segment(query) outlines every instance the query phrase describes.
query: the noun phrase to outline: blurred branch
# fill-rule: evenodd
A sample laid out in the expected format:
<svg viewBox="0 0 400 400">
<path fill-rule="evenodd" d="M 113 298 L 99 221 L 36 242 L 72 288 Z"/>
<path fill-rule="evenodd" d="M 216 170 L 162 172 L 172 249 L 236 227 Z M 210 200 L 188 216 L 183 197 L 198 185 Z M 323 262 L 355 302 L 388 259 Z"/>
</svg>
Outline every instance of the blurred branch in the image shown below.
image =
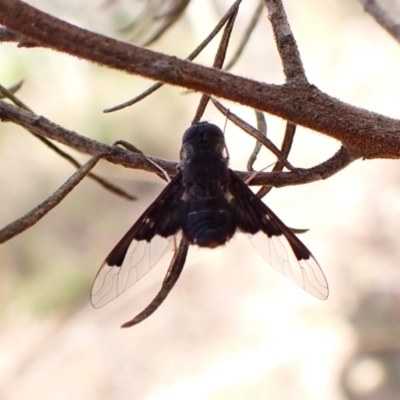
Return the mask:
<svg viewBox="0 0 400 400">
<path fill-rule="evenodd" d="M 119 29 L 120 32 L 127 33 L 134 31 L 131 40 L 136 41 L 140 41 L 142 36 L 152 29 L 155 21 L 161 21 L 160 25 L 156 30 L 151 33 L 150 37 L 141 44 L 144 48 L 150 45 L 160 38 L 182 15 L 189 4 L 191 0 L 147 0 L 141 13 L 125 27 Z"/>
<path fill-rule="evenodd" d="M 231 59 L 225 67 L 224 70 L 226 71 L 230 70 L 240 57 L 242 54 L 245 47 L 249 41 L 250 37 L 254 30 L 258 21 L 259 21 L 261 15 L 264 8 L 263 4 L 263 0 L 259 0 L 259 4 L 256 9 L 250 21 L 248 26 L 245 31 L 241 41 L 237 49 Z"/>
<path fill-rule="evenodd" d="M 20 38 L 13 32 L 3 27 L 0 27 L 0 41 L 3 42 L 15 42 L 19 41 Z"/>
<path fill-rule="evenodd" d="M 153 34 L 147 41 L 143 43 L 144 47 L 148 46 L 156 41 L 180 18 L 191 0 L 177 0 L 165 11 L 161 15 L 157 14 L 153 16 L 153 19 L 162 19 L 162 24 Z"/>
<path fill-rule="evenodd" d="M 359 0 L 362 5 L 364 6 L 364 10 L 372 16 L 376 21 L 379 24 L 400 43 L 400 22 L 396 19 L 381 5 L 379 1 L 375 0 Z"/>
<path fill-rule="evenodd" d="M 23 35 L 18 34 L 6 28 L 2 27 L 0 27 L 0 42 L 14 42 L 18 43 L 18 47 L 41 47 L 38 43 L 31 40 L 26 39 Z"/>
<path fill-rule="evenodd" d="M 76 171 L 56 192 L 24 216 L 12 222 L 4 228 L 0 230 L 0 243 L 3 243 L 8 240 L 21 233 L 35 224 L 54 208 L 72 191 L 97 163 L 102 156 L 101 154 L 94 157 L 83 166 Z"/>
<path fill-rule="evenodd" d="M 107 190 L 113 193 L 129 200 L 135 200 L 136 198 L 128 193 L 124 190 L 116 186 L 104 179 L 92 173 L 88 173 L 88 177 L 95 181 Z M 30 131 L 35 137 L 52 150 L 57 154 L 69 162 L 77 168 L 81 168 L 81 164 L 70 155 L 55 145 L 47 139 Z M 25 110 L 33 113 L 33 111 L 21 101 L 9 90 L 0 85 L 0 94 L 4 97 L 9 99 L 16 105 L 21 108 Z M 14 91 L 18 90 L 22 83 L 18 85 L 18 84 L 13 87 Z"/>
<path fill-rule="evenodd" d="M 12 86 L 7 89 L 6 89 L 1 86 L 0 87 L 0 99 L 8 98 L 11 99 L 11 96 L 15 94 L 22 86 L 23 82 L 23 79 Z M 7 93 L 3 94 L 3 92 L 4 91 Z M 14 104 L 16 104 L 18 105 L 15 101 Z"/>
<path fill-rule="evenodd" d="M 192 60 L 196 58 L 201 52 L 211 41 L 215 37 L 232 15 L 236 13 L 239 6 L 242 0 L 236 0 L 235 2 L 221 19 L 215 27 L 210 33 L 200 44 L 194 51 L 190 53 L 186 60 Z M 132 99 L 119 105 L 109 108 L 104 110 L 105 113 L 116 111 L 132 105 L 142 100 L 163 86 L 165 84 L 158 82 L 139 95 Z"/>
<path fill-rule="evenodd" d="M 47 119 L 0 100 L 0 120 L 13 122 L 36 134 L 56 141 L 72 148 L 80 152 L 94 156 L 105 153 L 103 158 L 108 161 L 113 163 L 122 165 L 129 168 L 140 169 L 152 172 L 158 172 L 157 168 L 148 162 L 145 157 L 138 153 L 127 151 L 117 147 L 113 148 L 107 145 L 88 138 L 66 129 L 52 122 Z M 171 175 L 175 175 L 176 163 L 163 160 L 154 160 Z"/>
</svg>

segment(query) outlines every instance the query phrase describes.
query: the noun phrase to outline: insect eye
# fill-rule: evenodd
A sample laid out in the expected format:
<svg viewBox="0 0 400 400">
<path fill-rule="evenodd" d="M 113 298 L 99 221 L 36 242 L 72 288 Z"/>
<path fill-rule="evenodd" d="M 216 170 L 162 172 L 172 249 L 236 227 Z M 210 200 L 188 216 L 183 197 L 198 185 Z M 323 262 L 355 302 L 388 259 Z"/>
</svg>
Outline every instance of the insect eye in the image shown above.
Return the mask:
<svg viewBox="0 0 400 400">
<path fill-rule="evenodd" d="M 182 143 L 185 143 L 194 138 L 198 132 L 199 126 L 200 125 L 197 124 L 193 125 L 185 131 L 182 139 Z"/>
<path fill-rule="evenodd" d="M 219 127 L 213 124 L 211 124 L 207 122 L 201 122 L 193 125 L 185 131 L 182 140 L 183 145 L 192 139 L 197 135 L 200 134 L 207 134 L 207 136 L 212 136 L 224 138 L 224 134 L 223 133 Z"/>
<path fill-rule="evenodd" d="M 210 135 L 224 138 L 224 135 L 221 129 L 217 126 L 213 124 L 206 123 L 204 126 L 204 132 Z"/>
</svg>

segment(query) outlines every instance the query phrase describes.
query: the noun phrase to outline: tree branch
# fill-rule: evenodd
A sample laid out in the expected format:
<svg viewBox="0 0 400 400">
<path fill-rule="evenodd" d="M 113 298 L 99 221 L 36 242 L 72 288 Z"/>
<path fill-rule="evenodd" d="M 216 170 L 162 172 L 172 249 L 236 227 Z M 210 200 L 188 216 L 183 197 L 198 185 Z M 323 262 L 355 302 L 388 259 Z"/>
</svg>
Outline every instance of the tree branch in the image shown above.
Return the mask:
<svg viewBox="0 0 400 400">
<path fill-rule="evenodd" d="M 47 119 L 7 103 L 7 102 L 0 100 L 0 119 L 4 121 L 11 121 L 38 135 L 51 139 L 75 149 L 80 152 L 94 156 L 101 154 L 105 154 L 103 158 L 108 161 L 117 164 L 130 168 L 140 169 L 156 173 L 160 171 L 146 160 L 140 153 L 135 153 L 116 147 L 112 147 L 68 130 L 52 122 Z M 176 163 L 163 160 L 157 158 L 156 162 L 172 176 L 176 174 Z"/>
<path fill-rule="evenodd" d="M 28 39 L 55 50 L 60 51 L 119 70 L 224 98 L 276 115 L 292 122 L 320 132 L 339 140 L 346 146 L 359 149 L 364 158 L 400 158 L 400 121 L 348 105 L 322 92 L 313 85 L 301 84 L 269 85 L 196 64 L 115 40 L 77 27 L 53 17 L 17 0 L 0 0 L 0 23 L 13 31 L 21 34 Z"/>
<path fill-rule="evenodd" d="M 41 219 L 61 202 L 81 181 L 95 166 L 102 156 L 101 153 L 88 161 L 85 165 L 80 168 L 55 192 L 48 198 L 25 215 L 22 217 L 14 221 L 2 229 L 0 229 L 0 243 L 3 243 L 26 230 L 32 226 Z"/>
<path fill-rule="evenodd" d="M 207 46 L 211 41 L 218 33 L 230 18 L 236 13 L 241 2 L 241 0 L 236 0 L 235 2 L 220 20 L 213 30 L 207 36 L 189 55 L 185 60 L 194 60 Z M 104 112 L 113 112 L 134 104 L 142 100 L 153 93 L 165 84 L 158 82 L 134 98 L 125 102 L 121 104 L 104 110 Z"/>
<path fill-rule="evenodd" d="M 94 156 L 104 154 L 103 159 L 116 164 L 135 169 L 140 169 L 155 173 L 159 173 L 159 171 L 147 158 L 157 164 L 162 168 L 172 177 L 176 174 L 177 163 L 155 158 L 145 157 L 142 154 L 124 150 L 118 147 L 112 147 L 63 128 L 44 118 L 0 100 L 0 119 L 13 122 L 39 135 L 52 139 L 77 150 L 77 151 Z M 363 155 L 356 149 L 342 147 L 333 157 L 318 166 L 308 169 L 299 169 L 289 172 L 265 172 L 257 174 L 251 181 L 251 185 L 271 185 L 277 187 L 302 184 L 324 179 L 336 173 Z M 243 180 L 250 174 L 247 172 L 236 172 Z"/>
<path fill-rule="evenodd" d="M 400 25 L 399 21 L 394 18 L 391 14 L 387 12 L 379 2 L 375 0 L 359 0 L 361 4 L 363 4 L 365 11 L 371 15 L 376 21 L 380 25 L 400 43 Z"/>
<path fill-rule="evenodd" d="M 286 16 L 286 14 L 281 0 L 263 0 L 268 9 L 269 17 L 273 30 L 277 46 L 283 65 L 286 81 L 288 82 L 307 84 L 307 80 L 305 72 L 297 45 Z"/>
</svg>

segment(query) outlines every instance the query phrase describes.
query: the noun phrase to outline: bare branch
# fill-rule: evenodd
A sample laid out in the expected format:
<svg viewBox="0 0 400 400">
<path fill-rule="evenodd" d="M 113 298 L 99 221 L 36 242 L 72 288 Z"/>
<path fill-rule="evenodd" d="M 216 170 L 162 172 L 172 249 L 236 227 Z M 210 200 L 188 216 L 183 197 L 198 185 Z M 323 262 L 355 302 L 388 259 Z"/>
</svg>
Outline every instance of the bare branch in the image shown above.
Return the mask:
<svg viewBox="0 0 400 400">
<path fill-rule="evenodd" d="M 400 22 L 396 19 L 388 12 L 387 12 L 379 2 L 375 0 L 359 0 L 361 4 L 363 4 L 365 11 L 371 15 L 377 22 L 379 24 L 389 33 L 400 43 Z"/>
<path fill-rule="evenodd" d="M 232 31 L 236 18 L 238 12 L 238 8 L 236 8 L 235 12 L 231 15 L 226 25 L 213 63 L 213 68 L 221 69 L 223 65 L 225 59 L 228 46 Z M 200 121 L 202 117 L 208 103 L 210 99 L 210 95 L 203 94 L 200 100 L 194 117 L 191 123 L 195 123 Z"/>
<path fill-rule="evenodd" d="M 245 31 L 241 41 L 236 51 L 230 60 L 224 68 L 225 72 L 226 71 L 230 70 L 237 61 L 242 54 L 257 24 L 264 8 L 263 4 L 263 0 L 259 0 L 259 3 L 250 21 L 248 26 Z"/>
<path fill-rule="evenodd" d="M 0 42 L 14 42 L 18 43 L 18 47 L 22 48 L 23 47 L 31 48 L 32 47 L 40 47 L 40 45 L 36 42 L 32 40 L 27 39 L 26 37 L 22 35 L 3 27 L 0 27 Z"/>
<path fill-rule="evenodd" d="M 231 112 L 220 103 L 216 99 L 212 98 L 212 101 L 216 108 L 225 115 L 228 119 L 234 123 L 251 136 L 255 138 L 259 142 L 271 151 L 277 158 L 283 162 L 288 169 L 293 170 L 295 169 L 286 159 L 281 152 L 275 145 L 273 142 L 260 132 L 249 124 Z"/>
<path fill-rule="evenodd" d="M 102 186 L 107 190 L 113 193 L 129 200 L 136 200 L 136 198 L 128 193 L 124 190 L 116 186 L 104 179 L 90 172 L 87 176 Z M 77 168 L 81 168 L 81 164 L 70 155 L 58 147 L 47 139 L 30 131 L 35 137 L 52 150 L 57 154 L 69 162 Z M 34 112 L 21 101 L 11 92 L 5 88 L 0 84 L 0 91 L 1 95 L 11 100 L 15 104 L 19 107 L 27 111 Z"/>
<path fill-rule="evenodd" d="M 326 179 L 340 171 L 362 156 L 360 154 L 356 149 L 341 147 L 336 154 L 324 162 L 314 167 L 307 169 L 301 169 L 299 168 L 294 171 L 286 172 L 272 172 L 259 175 L 252 180 L 251 184 L 270 185 L 276 187 L 288 186 L 292 185 L 303 184 Z"/>
<path fill-rule="evenodd" d="M 141 45 L 146 47 L 153 43 L 165 33 L 182 15 L 190 1 L 191 0 L 176 0 L 172 1 L 158 0 L 149 0 L 145 2 L 145 7 L 139 15 L 132 21 L 122 28 L 119 29 L 119 31 L 126 34 L 133 30 L 133 34 L 130 40 L 137 42 L 142 40 L 141 38 L 147 34 L 153 27 L 156 21 L 161 21 L 160 26 L 152 32 L 149 38 L 143 41 Z"/>
<path fill-rule="evenodd" d="M 93 155 L 105 154 L 103 158 L 108 161 L 113 163 L 122 165 L 129 168 L 140 169 L 155 173 L 159 170 L 151 164 L 139 153 L 135 153 L 116 147 L 115 148 L 78 134 L 53 123 L 47 119 L 12 105 L 0 100 L 0 119 L 6 121 L 11 121 L 38 135 L 51 139 L 75 149 L 82 153 Z M 158 159 L 151 159 L 154 161 L 168 172 L 173 177 L 176 172 L 176 163 Z"/>
<path fill-rule="evenodd" d="M 291 149 L 296 129 L 296 125 L 289 122 L 287 122 L 285 132 L 284 138 L 282 142 L 281 151 L 285 158 L 287 158 Z M 263 198 L 267 194 L 270 192 L 273 186 L 269 185 L 265 185 L 258 190 L 257 195 L 259 198 Z M 279 160 L 274 166 L 272 170 L 274 172 L 278 172 L 282 171 L 284 167 L 284 163 Z"/>
<path fill-rule="evenodd" d="M 237 7 L 228 20 L 223 33 L 216 55 L 213 64 L 213 68 L 221 69 L 225 60 L 228 47 L 235 22 L 239 9 L 240 1 Z"/>
<path fill-rule="evenodd" d="M 273 29 L 278 49 L 282 62 L 287 83 L 288 82 L 303 84 L 307 84 L 307 79 L 300 55 L 294 36 L 292 32 L 281 0 L 264 0 L 269 12 L 269 16 Z M 284 155 L 284 161 L 288 157 L 296 129 L 296 125 L 288 121 L 286 126 L 286 130 L 284 140 L 282 144 L 282 152 Z M 267 194 L 273 187 L 266 185 L 261 187 L 257 194 L 261 198 Z M 283 171 L 284 163 L 282 160 L 274 165 L 273 171 Z"/>
<path fill-rule="evenodd" d="M 139 102 L 147 97 L 159 89 L 164 85 L 164 83 L 158 82 L 157 83 L 153 85 L 144 91 L 139 95 L 125 102 L 120 104 L 103 110 L 104 113 L 108 113 L 120 110 L 133 105 Z"/>
<path fill-rule="evenodd" d="M 232 15 L 236 13 L 239 6 L 242 0 L 237 0 L 235 2 L 221 19 L 215 27 L 210 33 L 202 42 L 185 60 L 194 60 L 201 52 L 211 41 L 215 37 Z M 119 105 L 109 108 L 104 110 L 105 113 L 116 111 L 132 105 L 142 100 L 163 86 L 165 84 L 158 82 L 139 95 L 132 99 Z"/>
<path fill-rule="evenodd" d="M 0 99 L 9 98 L 10 98 L 10 95 L 14 95 L 22 86 L 23 84 L 23 80 L 22 80 L 18 82 L 11 87 L 7 89 L 0 86 Z M 6 93 L 7 94 L 3 94 L 2 91 L 3 89 Z M 15 101 L 14 104 L 16 104 Z"/>
<path fill-rule="evenodd" d="M 101 154 L 94 157 L 83 166 L 76 171 L 56 192 L 24 216 L 6 226 L 6 227 L 0 230 L 0 243 L 2 243 L 21 233 L 35 224 L 54 208 L 72 191 L 97 163 L 102 156 Z"/>
<path fill-rule="evenodd" d="M 144 47 L 148 46 L 153 43 L 161 37 L 163 33 L 167 31 L 182 15 L 191 0 L 179 0 L 171 7 L 165 12 L 161 15 L 155 15 L 152 19 L 163 19 L 163 23 L 143 45 Z"/>
<path fill-rule="evenodd" d="M 119 145 L 132 152 L 141 154 L 147 161 L 158 169 L 157 175 L 169 183 L 171 179 L 168 173 L 160 166 L 150 158 L 148 157 L 140 150 L 135 146 L 128 142 L 123 140 L 119 140 L 114 143 L 114 146 Z"/>
<path fill-rule="evenodd" d="M 266 137 L 267 135 L 267 126 L 264 114 L 259 111 L 256 110 L 257 129 L 262 135 Z M 261 149 L 262 145 L 260 141 L 256 140 L 256 143 L 254 149 L 249 158 L 247 164 L 247 170 L 250 171 L 254 171 L 253 166 Z"/>
<path fill-rule="evenodd" d="M 131 320 L 123 324 L 121 327 L 124 328 L 130 327 L 139 323 L 154 313 L 164 301 L 176 283 L 183 269 L 186 259 L 188 251 L 189 246 L 185 239 L 182 238 L 178 249 L 172 260 L 171 264 L 169 268 L 166 276 L 163 282 L 160 290 L 155 297 L 147 307 L 141 312 Z"/>
<path fill-rule="evenodd" d="M 0 27 L 0 42 L 17 42 L 21 39 L 15 33 L 3 27 Z"/>
<path fill-rule="evenodd" d="M 269 12 L 269 18 L 271 22 L 278 50 L 282 61 L 283 67 L 287 82 L 307 84 L 307 80 L 301 59 L 299 51 L 288 21 L 286 15 L 283 4 L 281 0 L 264 0 Z"/>
<path fill-rule="evenodd" d="M 294 137 L 296 130 L 296 125 L 290 122 L 286 122 L 286 126 L 284 138 L 282 142 L 281 149 L 281 151 L 285 157 L 288 157 L 290 151 L 293 143 Z M 275 165 L 273 169 L 273 171 L 282 171 L 284 166 L 284 164 L 282 161 L 278 161 Z"/>
<path fill-rule="evenodd" d="M 116 69 L 228 99 L 278 116 L 295 123 L 323 133 L 340 141 L 347 147 L 358 148 L 363 154 L 363 158 L 398 158 L 400 154 L 400 121 L 348 105 L 323 93 L 313 85 L 301 84 L 270 85 L 237 76 L 218 70 L 198 65 L 169 56 L 125 43 L 81 29 L 43 13 L 24 3 L 16 0 L 1 0 L 0 5 L 0 23 L 46 47 L 51 48 Z"/>
<path fill-rule="evenodd" d="M 0 119 L 11 121 L 29 130 L 33 131 L 37 134 L 57 141 L 75 149 L 80 152 L 93 155 L 104 154 L 103 159 L 129 168 L 145 170 L 150 172 L 157 173 L 158 169 L 139 153 L 135 153 L 116 147 L 111 147 L 63 128 L 55 124 L 43 117 L 40 117 L 0 100 Z M 309 169 L 297 169 L 292 172 L 266 172 L 258 174 L 250 183 L 254 185 L 271 185 L 278 187 L 308 183 L 323 179 L 333 175 L 363 155 L 359 150 L 355 149 L 342 147 L 332 158 L 317 166 Z M 150 159 L 163 168 L 171 177 L 175 176 L 176 172 L 177 163 L 155 158 Z M 248 176 L 248 172 L 240 172 L 236 172 L 243 180 Z"/>
</svg>

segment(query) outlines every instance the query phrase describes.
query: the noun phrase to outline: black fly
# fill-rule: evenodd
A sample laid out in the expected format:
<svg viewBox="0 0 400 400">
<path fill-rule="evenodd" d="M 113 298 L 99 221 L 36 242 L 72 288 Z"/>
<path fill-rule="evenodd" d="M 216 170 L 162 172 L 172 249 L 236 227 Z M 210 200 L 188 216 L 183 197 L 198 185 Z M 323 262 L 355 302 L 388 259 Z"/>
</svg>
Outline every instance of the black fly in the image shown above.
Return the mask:
<svg viewBox="0 0 400 400">
<path fill-rule="evenodd" d="M 102 264 L 92 287 L 91 301 L 94 307 L 102 307 L 128 289 L 158 261 L 159 257 L 151 257 L 149 251 L 151 241 L 157 237 L 172 238 L 180 232 L 182 236 L 180 247 L 175 246 L 175 253 L 162 287 L 156 297 L 144 311 L 123 326 L 131 326 L 148 317 L 162 303 L 177 280 L 185 262 L 188 245 L 213 248 L 225 244 L 238 231 L 265 238 L 265 243 L 259 251 L 273 267 L 311 294 L 320 299 L 326 299 L 328 295 L 328 286 L 324 274 L 312 254 L 294 234 L 248 187 L 228 166 L 228 160 L 223 132 L 215 125 L 205 122 L 200 122 L 191 126 L 183 135 L 178 172 L 157 198 L 147 209 L 114 248 Z M 133 248 L 130 257 L 126 257 L 129 247 Z"/>
</svg>

